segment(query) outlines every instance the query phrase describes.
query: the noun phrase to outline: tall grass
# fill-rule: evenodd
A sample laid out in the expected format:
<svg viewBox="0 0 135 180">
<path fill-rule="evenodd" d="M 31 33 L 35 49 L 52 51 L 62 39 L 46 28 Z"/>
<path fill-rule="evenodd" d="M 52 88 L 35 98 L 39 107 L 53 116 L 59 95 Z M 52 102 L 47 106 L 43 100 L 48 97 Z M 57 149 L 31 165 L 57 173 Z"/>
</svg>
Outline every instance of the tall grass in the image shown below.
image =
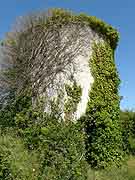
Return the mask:
<svg viewBox="0 0 135 180">
<path fill-rule="evenodd" d="M 133 157 L 129 157 L 128 161 L 119 168 L 115 167 L 108 168 L 107 170 L 95 171 L 91 169 L 88 172 L 88 180 L 135 180 L 135 157 L 131 156 Z"/>
<path fill-rule="evenodd" d="M 35 180 L 37 176 L 38 172 L 38 160 L 35 153 L 33 152 L 31 153 L 26 150 L 24 145 L 21 139 L 19 138 L 17 138 L 10 134 L 6 134 L 6 135 L 3 136 L 2 134 L 0 137 L 0 179 L 5 180 Z"/>
</svg>

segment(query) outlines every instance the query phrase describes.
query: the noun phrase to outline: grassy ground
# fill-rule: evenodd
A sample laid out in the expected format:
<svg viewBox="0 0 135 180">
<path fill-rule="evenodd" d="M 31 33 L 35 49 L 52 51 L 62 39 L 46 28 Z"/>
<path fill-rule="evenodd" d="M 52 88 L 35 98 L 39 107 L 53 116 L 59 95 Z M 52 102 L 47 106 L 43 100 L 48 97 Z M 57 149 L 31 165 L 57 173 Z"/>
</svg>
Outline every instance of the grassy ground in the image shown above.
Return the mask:
<svg viewBox="0 0 135 180">
<path fill-rule="evenodd" d="M 125 164 L 120 168 L 112 168 L 107 170 L 97 171 L 94 172 L 93 170 L 89 170 L 88 175 L 88 180 L 135 180 L 135 157 L 130 157 L 126 164 Z"/>
</svg>

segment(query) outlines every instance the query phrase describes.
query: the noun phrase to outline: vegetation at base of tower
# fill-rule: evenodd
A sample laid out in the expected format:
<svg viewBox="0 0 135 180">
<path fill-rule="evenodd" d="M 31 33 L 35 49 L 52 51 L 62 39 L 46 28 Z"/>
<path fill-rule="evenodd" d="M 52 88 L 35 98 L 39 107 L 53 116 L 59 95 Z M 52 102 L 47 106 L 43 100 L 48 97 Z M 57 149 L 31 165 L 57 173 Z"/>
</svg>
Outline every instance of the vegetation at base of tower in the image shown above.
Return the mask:
<svg viewBox="0 0 135 180">
<path fill-rule="evenodd" d="M 31 179 L 35 180 L 39 171 L 38 172 L 39 166 L 38 168 L 39 164 L 37 157 L 37 153 L 36 153 L 33 151 L 31 151 L 31 152 L 26 149 L 23 141 L 22 140 L 22 139 L 15 135 L 14 130 L 15 129 L 8 129 L 6 133 L 2 134 L 0 132 L 0 179 L 3 180 L 10 180 Z"/>
<path fill-rule="evenodd" d="M 43 105 L 41 101 L 35 108 L 31 104 L 31 97 L 27 98 L 24 96 L 20 96 L 8 111 L 5 106 L 5 114 L 8 114 L 8 118 L 12 120 L 14 125 L 9 124 L 2 118 L 7 118 L 7 117 L 0 116 L 1 127 L 0 138 L 0 178 L 3 179 L 18 179 L 16 180 L 25 179 L 29 180 L 34 179 L 42 179 L 40 180 L 46 179 L 50 180 L 57 179 L 64 179 L 83 180 L 87 180 L 87 171 L 89 168 L 89 166 L 85 159 L 85 152 L 84 133 L 82 130 L 82 126 L 79 122 L 74 124 L 71 119 L 71 121 L 66 122 L 60 119 L 56 119 L 56 117 L 53 113 L 49 115 L 43 111 Z M 4 108 L 0 113 L 4 114 Z"/>
<path fill-rule="evenodd" d="M 135 155 L 135 112 L 131 110 L 129 111 L 130 110 L 126 110 L 124 111 L 120 111 L 120 120 L 122 133 L 123 141 L 123 149 L 126 153 L 131 155 Z"/>
<path fill-rule="evenodd" d="M 120 98 L 118 93 L 118 89 L 120 81 L 116 70 L 113 51 L 108 43 L 95 43 L 93 46 L 93 52 L 92 57 L 90 60 L 90 67 L 95 81 L 92 86 L 89 96 L 90 97 L 87 108 L 86 113 L 84 117 L 85 128 L 87 136 L 86 144 L 87 154 L 87 159 L 91 166 L 95 168 L 105 168 L 109 165 L 114 164 L 120 165 L 122 158 L 122 149 L 121 145 L 122 143 L 122 139 L 120 125 L 119 110 L 120 112 L 119 106 Z"/>
</svg>

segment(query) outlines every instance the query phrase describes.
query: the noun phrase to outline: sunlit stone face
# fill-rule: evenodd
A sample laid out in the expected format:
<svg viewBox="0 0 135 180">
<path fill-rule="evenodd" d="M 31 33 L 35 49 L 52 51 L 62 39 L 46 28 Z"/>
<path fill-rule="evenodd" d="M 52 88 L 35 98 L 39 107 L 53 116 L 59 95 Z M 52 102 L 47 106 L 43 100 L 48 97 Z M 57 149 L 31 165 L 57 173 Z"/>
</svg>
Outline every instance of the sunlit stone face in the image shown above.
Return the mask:
<svg viewBox="0 0 135 180">
<path fill-rule="evenodd" d="M 75 60 L 75 62 L 78 62 L 76 69 L 77 69 L 76 73 L 74 75 L 76 81 L 78 85 L 80 85 L 82 89 L 82 94 L 81 99 L 77 107 L 77 112 L 75 113 L 76 119 L 80 118 L 85 112 L 87 105 L 87 104 L 89 97 L 89 92 L 94 81 L 93 77 L 90 70 L 89 64 L 90 56 L 86 55 L 86 56 L 79 55 Z"/>
</svg>

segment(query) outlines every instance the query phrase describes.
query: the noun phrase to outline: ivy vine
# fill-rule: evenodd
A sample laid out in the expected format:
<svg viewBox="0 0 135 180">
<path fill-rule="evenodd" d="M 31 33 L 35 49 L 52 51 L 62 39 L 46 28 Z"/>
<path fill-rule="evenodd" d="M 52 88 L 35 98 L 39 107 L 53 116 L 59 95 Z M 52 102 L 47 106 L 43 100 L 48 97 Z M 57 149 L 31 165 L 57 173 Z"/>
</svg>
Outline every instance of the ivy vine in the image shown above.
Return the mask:
<svg viewBox="0 0 135 180">
<path fill-rule="evenodd" d="M 118 89 L 120 81 L 118 75 L 115 65 L 114 58 L 114 53 L 112 49 L 108 43 L 95 43 L 93 47 L 93 52 L 92 57 L 89 62 L 93 77 L 95 81 L 94 82 L 91 91 L 90 91 L 88 104 L 85 117 L 85 125 L 87 136 L 86 144 L 87 152 L 87 159 L 91 165 L 95 168 L 104 168 L 110 164 L 116 163 L 115 164 L 119 165 L 121 158 L 122 160 L 121 145 L 121 136 L 119 122 L 119 107 L 120 98 L 118 93 Z"/>
</svg>

